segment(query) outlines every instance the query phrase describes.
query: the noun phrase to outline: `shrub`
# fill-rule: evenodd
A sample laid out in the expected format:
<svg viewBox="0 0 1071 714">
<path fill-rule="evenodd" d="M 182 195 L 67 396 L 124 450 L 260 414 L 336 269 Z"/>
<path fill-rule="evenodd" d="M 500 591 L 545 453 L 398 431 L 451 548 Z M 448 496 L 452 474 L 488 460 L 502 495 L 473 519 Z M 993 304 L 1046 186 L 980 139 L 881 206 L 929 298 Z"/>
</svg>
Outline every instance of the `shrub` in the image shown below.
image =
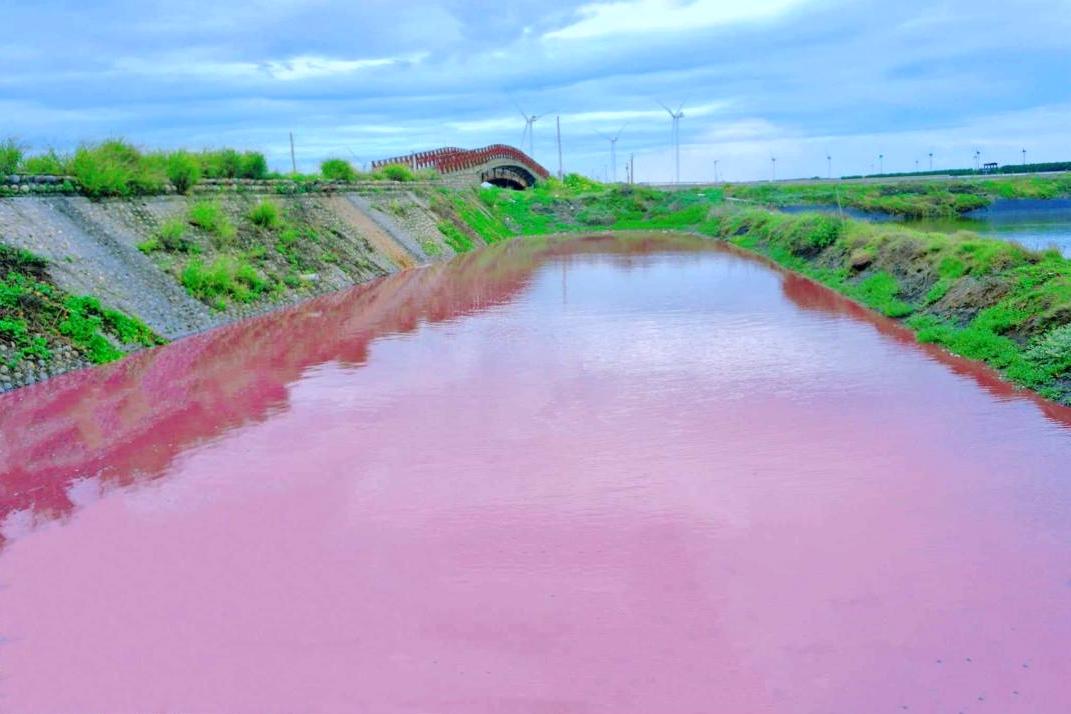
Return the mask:
<svg viewBox="0 0 1071 714">
<path fill-rule="evenodd" d="M 167 158 L 167 172 L 168 178 L 177 191 L 184 194 L 188 192 L 201 178 L 201 168 L 200 163 L 195 156 L 185 151 L 177 151 L 170 154 Z"/>
<path fill-rule="evenodd" d="M 277 205 L 269 201 L 264 200 L 257 203 L 250 211 L 247 216 L 250 221 L 256 225 L 266 229 L 273 230 L 279 228 L 283 223 L 280 211 Z"/>
<path fill-rule="evenodd" d="M 217 202 L 209 201 L 199 201 L 189 208 L 188 222 L 222 239 L 230 239 L 236 235 L 236 229 Z"/>
<path fill-rule="evenodd" d="M 161 242 L 155 237 L 152 237 L 136 245 L 138 250 L 147 255 L 162 248 Z"/>
<path fill-rule="evenodd" d="M 330 158 L 321 163 L 321 173 L 325 179 L 336 181 L 353 182 L 357 177 L 357 173 L 353 166 L 346 160 L 339 158 Z"/>
<path fill-rule="evenodd" d="M 15 173 L 22 159 L 23 151 L 21 146 L 13 139 L 8 139 L 0 144 L 0 175 L 6 175 Z"/>
</svg>

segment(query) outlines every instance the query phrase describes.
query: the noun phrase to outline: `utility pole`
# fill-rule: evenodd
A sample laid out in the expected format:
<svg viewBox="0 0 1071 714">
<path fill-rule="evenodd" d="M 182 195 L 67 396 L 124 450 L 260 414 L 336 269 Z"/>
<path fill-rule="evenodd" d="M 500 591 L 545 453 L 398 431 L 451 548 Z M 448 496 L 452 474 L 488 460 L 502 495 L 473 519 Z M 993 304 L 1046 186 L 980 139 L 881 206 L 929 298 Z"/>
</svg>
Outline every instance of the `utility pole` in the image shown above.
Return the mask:
<svg viewBox="0 0 1071 714">
<path fill-rule="evenodd" d="M 292 162 L 292 173 L 296 174 L 297 173 L 293 134 L 291 131 L 289 134 L 290 150 Z"/>
<path fill-rule="evenodd" d="M 561 139 L 560 118 L 559 114 L 556 118 L 557 140 L 558 164 L 558 179 L 563 181 L 563 173 L 562 150 Z"/>
</svg>

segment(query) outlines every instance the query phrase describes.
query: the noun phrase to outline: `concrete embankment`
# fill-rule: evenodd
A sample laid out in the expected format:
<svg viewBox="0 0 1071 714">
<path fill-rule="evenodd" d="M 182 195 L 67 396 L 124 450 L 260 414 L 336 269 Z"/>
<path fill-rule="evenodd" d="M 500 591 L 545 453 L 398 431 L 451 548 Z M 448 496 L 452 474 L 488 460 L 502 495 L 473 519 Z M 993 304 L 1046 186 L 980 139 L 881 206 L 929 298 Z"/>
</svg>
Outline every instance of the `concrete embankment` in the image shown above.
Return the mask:
<svg viewBox="0 0 1071 714">
<path fill-rule="evenodd" d="M 170 340 L 454 254 L 449 241 L 438 228 L 444 218 L 433 211 L 428 189 L 391 189 L 365 192 L 321 192 L 292 195 L 234 192 L 195 196 L 171 195 L 94 201 L 80 196 L 60 195 L 0 198 L 0 248 L 12 256 L 31 254 L 44 260 L 43 269 L 31 276 L 16 259 L 5 260 L 0 271 L 5 289 L 0 297 L 0 392 L 95 362 L 86 332 L 96 322 L 98 339 L 108 340 L 107 350 L 134 351 L 144 344 L 125 343 L 124 330 L 108 330 L 115 311 L 141 322 L 159 338 Z M 101 305 L 84 316 L 90 324 L 71 319 L 70 299 L 93 297 Z"/>
</svg>

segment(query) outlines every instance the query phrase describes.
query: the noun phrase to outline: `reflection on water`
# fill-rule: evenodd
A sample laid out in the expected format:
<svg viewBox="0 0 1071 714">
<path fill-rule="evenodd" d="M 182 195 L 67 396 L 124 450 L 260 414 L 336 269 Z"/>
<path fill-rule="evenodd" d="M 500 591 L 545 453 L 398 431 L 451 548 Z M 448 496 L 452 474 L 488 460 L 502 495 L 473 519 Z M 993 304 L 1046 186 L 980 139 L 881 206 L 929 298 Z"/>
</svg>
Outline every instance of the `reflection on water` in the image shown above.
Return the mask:
<svg viewBox="0 0 1071 714">
<path fill-rule="evenodd" d="M 1071 199 L 1033 200 L 998 200 L 988 208 L 972 212 L 960 218 L 920 220 L 911 224 L 924 229 L 945 232 L 968 230 L 987 236 L 1017 243 L 1031 249 L 1040 250 L 1055 248 L 1071 258 Z"/>
<path fill-rule="evenodd" d="M 1034 200 L 1030 199 L 1001 199 L 987 208 L 965 214 L 959 217 L 914 219 L 904 219 L 889 214 L 868 212 L 848 207 L 841 208 L 829 205 L 798 205 L 782 207 L 778 210 L 790 213 L 814 212 L 843 215 L 847 217 L 879 223 L 900 222 L 921 230 L 940 232 L 970 231 L 986 236 L 1017 243 L 1033 250 L 1056 249 L 1071 258 L 1071 199 Z"/>
<path fill-rule="evenodd" d="M 983 368 L 919 346 L 900 328 L 815 285 L 724 247 L 686 237 L 649 236 L 511 243 L 147 352 L 115 366 L 66 376 L 0 398 L 0 711 L 712 712 L 826 712 L 937 711 L 1066 712 L 1071 706 L 1066 648 L 1071 639 L 1071 412 L 1015 391 Z"/>
</svg>

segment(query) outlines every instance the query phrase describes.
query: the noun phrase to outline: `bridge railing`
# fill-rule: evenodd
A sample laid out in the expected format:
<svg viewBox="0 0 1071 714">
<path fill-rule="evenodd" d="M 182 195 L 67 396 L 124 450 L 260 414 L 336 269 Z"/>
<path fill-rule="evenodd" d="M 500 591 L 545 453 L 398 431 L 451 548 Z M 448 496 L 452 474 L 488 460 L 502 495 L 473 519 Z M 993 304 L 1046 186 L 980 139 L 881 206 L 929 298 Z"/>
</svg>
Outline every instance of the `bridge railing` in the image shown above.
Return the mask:
<svg viewBox="0 0 1071 714">
<path fill-rule="evenodd" d="M 443 174 L 464 171 L 492 161 L 501 159 L 515 161 L 539 177 L 548 178 L 550 174 L 546 169 L 524 152 L 511 146 L 500 144 L 495 144 L 478 149 L 467 150 L 456 147 L 448 147 L 380 160 L 372 162 L 372 168 L 380 168 L 387 165 L 400 164 L 416 169 L 421 168 L 433 168 Z"/>
</svg>

